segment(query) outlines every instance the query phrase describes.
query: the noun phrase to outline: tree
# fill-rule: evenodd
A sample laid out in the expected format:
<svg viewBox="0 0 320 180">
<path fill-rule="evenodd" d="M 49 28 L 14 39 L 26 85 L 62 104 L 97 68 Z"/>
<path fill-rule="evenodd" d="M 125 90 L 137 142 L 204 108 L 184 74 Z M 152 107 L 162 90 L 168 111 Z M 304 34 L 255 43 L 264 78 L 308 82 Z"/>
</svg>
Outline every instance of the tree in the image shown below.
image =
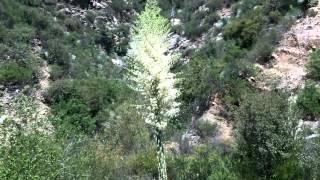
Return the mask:
<svg viewBox="0 0 320 180">
<path fill-rule="evenodd" d="M 163 143 L 163 134 L 170 120 L 178 114 L 179 110 L 179 103 L 175 101 L 179 93 L 178 89 L 175 86 L 176 80 L 175 76 L 171 71 L 172 66 L 179 56 L 166 52 L 169 48 L 168 36 L 169 32 L 169 24 L 168 20 L 161 16 L 160 13 L 161 9 L 159 8 L 156 0 L 148 0 L 145 9 L 139 16 L 135 27 L 133 30 L 133 35 L 131 44 L 131 49 L 129 57 L 128 79 L 132 82 L 132 87 L 137 91 L 141 92 L 143 105 L 139 106 L 147 124 L 151 126 L 155 137 L 157 148 L 158 163 L 159 179 L 163 180 L 167 179 L 167 175 L 165 157 Z"/>
</svg>

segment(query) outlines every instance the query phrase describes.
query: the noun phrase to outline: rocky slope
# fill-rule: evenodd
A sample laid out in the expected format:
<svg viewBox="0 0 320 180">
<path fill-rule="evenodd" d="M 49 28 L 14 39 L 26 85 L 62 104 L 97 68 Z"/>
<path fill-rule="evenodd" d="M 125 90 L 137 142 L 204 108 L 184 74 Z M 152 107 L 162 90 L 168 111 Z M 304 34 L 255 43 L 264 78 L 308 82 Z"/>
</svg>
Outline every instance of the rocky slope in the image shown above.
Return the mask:
<svg viewBox="0 0 320 180">
<path fill-rule="evenodd" d="M 307 73 L 306 72 L 305 66 L 308 61 L 309 54 L 315 49 L 320 47 L 320 5 L 318 4 L 317 6 L 310 9 L 308 15 L 304 18 L 297 20 L 294 24 L 289 31 L 284 34 L 280 43 L 272 55 L 273 59 L 270 68 L 261 67 L 260 82 L 260 87 L 268 88 L 267 83 L 271 80 L 276 78 L 279 82 L 278 88 L 287 88 L 291 90 L 295 90 L 303 88 L 306 78 Z"/>
</svg>

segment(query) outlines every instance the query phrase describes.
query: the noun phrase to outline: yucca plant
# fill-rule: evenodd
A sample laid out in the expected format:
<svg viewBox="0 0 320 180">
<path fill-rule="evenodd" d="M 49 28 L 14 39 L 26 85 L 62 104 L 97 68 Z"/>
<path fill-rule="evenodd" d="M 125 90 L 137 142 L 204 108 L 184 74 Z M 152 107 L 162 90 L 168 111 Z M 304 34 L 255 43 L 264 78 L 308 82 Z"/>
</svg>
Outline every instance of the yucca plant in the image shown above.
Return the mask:
<svg viewBox="0 0 320 180">
<path fill-rule="evenodd" d="M 163 180 L 167 179 L 167 175 L 163 141 L 163 134 L 170 120 L 178 114 L 179 110 L 179 103 L 175 100 L 179 94 L 179 90 L 175 87 L 176 79 L 175 74 L 171 72 L 172 65 L 178 60 L 178 56 L 176 54 L 168 53 L 169 46 L 168 37 L 170 30 L 170 26 L 168 20 L 160 15 L 160 9 L 156 0 L 148 0 L 144 11 L 139 15 L 135 26 L 132 30 L 132 40 L 130 44 L 131 48 L 129 52 L 128 72 L 127 76 L 130 81 L 133 88 L 139 92 L 143 97 L 136 107 L 140 108 L 139 112 L 143 114 L 146 124 L 150 126 L 153 131 L 157 147 L 159 179 Z"/>
</svg>

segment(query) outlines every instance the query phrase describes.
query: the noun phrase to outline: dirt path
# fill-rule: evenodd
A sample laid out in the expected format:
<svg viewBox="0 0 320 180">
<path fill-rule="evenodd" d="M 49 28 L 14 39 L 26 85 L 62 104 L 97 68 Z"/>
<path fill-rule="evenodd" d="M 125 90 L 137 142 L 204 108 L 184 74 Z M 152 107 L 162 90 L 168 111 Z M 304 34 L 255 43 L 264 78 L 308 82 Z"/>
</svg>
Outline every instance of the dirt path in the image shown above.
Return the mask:
<svg viewBox="0 0 320 180">
<path fill-rule="evenodd" d="M 49 111 L 49 107 L 45 104 L 44 105 L 44 100 L 43 93 L 48 89 L 50 84 L 49 80 L 50 78 L 49 67 L 46 61 L 45 60 L 39 70 L 41 76 L 39 80 L 39 89 L 36 90 L 35 93 L 36 102 L 38 106 L 38 115 L 40 118 L 44 118 L 48 115 Z"/>
</svg>

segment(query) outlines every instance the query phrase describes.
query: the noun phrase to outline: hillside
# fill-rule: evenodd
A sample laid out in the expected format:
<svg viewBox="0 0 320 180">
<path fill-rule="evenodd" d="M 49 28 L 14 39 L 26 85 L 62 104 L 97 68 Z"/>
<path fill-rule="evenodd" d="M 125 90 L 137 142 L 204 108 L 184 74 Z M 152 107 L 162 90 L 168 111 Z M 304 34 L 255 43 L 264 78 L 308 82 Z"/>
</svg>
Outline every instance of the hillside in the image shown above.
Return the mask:
<svg viewBox="0 0 320 180">
<path fill-rule="evenodd" d="M 103 0 L 0 0 L 0 141 L 0 179 L 187 179 L 201 180 L 240 179 L 276 180 L 298 179 L 315 180 L 320 178 L 320 85 L 320 3 L 316 0 Z"/>
</svg>

